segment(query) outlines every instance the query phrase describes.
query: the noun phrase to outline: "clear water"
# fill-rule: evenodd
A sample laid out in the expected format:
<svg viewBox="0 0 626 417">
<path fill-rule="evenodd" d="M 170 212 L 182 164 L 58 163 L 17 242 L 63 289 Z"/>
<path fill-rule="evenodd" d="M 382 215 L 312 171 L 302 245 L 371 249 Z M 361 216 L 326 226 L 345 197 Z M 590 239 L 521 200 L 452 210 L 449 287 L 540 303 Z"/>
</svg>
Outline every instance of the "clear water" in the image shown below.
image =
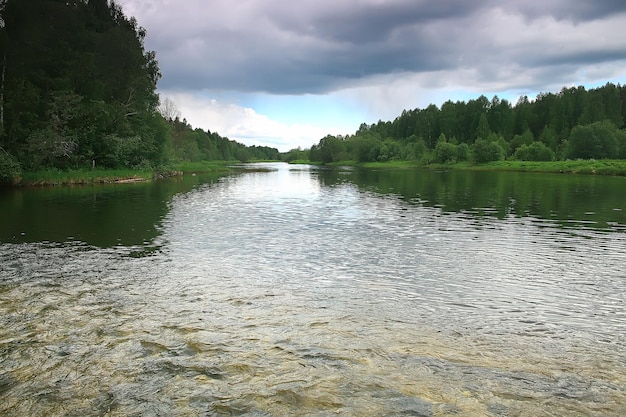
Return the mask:
<svg viewBox="0 0 626 417">
<path fill-rule="evenodd" d="M 181 181 L 98 188 L 5 191 L 0 200 L 6 222 L 0 232 L 0 415 L 217 416 L 221 415 L 280 416 L 294 415 L 531 416 L 626 416 L 626 235 L 624 179 L 587 177 L 454 172 L 329 170 L 265 163 L 224 178 L 193 177 Z"/>
</svg>

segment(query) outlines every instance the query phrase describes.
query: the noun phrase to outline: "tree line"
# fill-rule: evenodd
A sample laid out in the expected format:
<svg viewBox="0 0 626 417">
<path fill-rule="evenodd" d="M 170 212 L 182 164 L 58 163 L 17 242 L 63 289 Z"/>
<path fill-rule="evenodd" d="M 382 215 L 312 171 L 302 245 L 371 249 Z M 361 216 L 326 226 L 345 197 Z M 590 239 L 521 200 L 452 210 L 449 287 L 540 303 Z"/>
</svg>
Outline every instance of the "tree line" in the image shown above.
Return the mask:
<svg viewBox="0 0 626 417">
<path fill-rule="evenodd" d="M 198 128 L 194 129 L 185 119 L 181 120 L 177 117 L 168 121 L 169 129 L 168 141 L 166 145 L 166 153 L 171 159 L 176 160 L 193 162 L 204 161 L 234 161 L 247 162 L 251 160 L 270 160 L 277 161 L 281 160 L 281 155 L 278 149 L 265 146 L 248 146 L 221 136 L 217 132 L 205 131 Z"/>
<path fill-rule="evenodd" d="M 559 93 L 541 93 L 532 101 L 523 95 L 514 106 L 508 101 L 495 96 L 490 100 L 483 95 L 468 101 L 448 101 L 439 107 L 432 104 L 423 109 L 406 110 L 393 121 L 381 121 L 370 125 L 363 123 L 354 134 L 345 136 L 327 135 L 308 150 L 292 150 L 287 154 L 286 159 L 308 159 L 316 162 L 327 163 L 350 160 L 362 162 L 401 160 L 419 160 L 425 163 L 453 163 L 463 161 L 478 163 L 508 159 L 532 161 L 547 161 L 571 159 L 626 159 L 626 133 L 623 129 L 626 112 L 626 87 L 609 83 L 601 87 L 588 90 L 581 86 L 562 89 Z"/>
<path fill-rule="evenodd" d="M 127 17 L 115 1 L 103 0 L 0 0 L 0 181 L 17 177 L 22 170 L 32 171 L 46 169 L 84 169 L 89 167 L 158 169 L 185 160 L 279 159 L 278 150 L 271 148 L 246 146 L 209 131 L 204 132 L 174 118 L 164 117 L 156 90 L 161 75 L 155 52 L 144 49 L 146 30 L 132 17 Z"/>
</svg>

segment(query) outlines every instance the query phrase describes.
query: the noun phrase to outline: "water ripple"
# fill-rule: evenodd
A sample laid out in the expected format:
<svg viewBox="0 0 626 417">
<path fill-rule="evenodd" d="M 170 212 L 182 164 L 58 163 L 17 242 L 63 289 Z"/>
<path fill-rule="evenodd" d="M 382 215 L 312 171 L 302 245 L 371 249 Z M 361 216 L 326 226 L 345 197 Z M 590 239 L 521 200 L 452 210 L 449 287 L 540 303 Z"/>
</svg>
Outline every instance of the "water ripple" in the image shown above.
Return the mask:
<svg viewBox="0 0 626 417">
<path fill-rule="evenodd" d="M 538 415 L 587 415 L 622 416 L 626 411 L 626 310 L 624 306 L 626 235 L 585 228 L 563 228 L 551 220 L 527 216 L 477 216 L 471 212 L 449 212 L 360 189 L 348 182 L 322 187 L 310 171 L 281 169 L 269 173 L 253 172 L 228 178 L 175 197 L 163 224 L 159 249 L 136 257 L 142 247 L 95 248 L 79 243 L 0 244 L 0 414 L 15 415 L 422 415 L 531 416 Z"/>
</svg>

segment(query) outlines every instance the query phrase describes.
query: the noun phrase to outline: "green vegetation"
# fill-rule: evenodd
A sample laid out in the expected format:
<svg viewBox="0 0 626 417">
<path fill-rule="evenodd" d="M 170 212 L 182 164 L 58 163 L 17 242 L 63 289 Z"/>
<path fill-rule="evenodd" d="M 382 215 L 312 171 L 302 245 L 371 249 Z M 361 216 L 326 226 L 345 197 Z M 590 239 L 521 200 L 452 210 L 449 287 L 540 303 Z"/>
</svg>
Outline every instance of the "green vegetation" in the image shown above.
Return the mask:
<svg viewBox="0 0 626 417">
<path fill-rule="evenodd" d="M 509 171 L 559 173 L 588 174 L 615 175 L 626 176 L 626 160 L 572 160 L 545 162 L 527 161 L 512 161 L 499 161 L 481 165 L 466 165 L 465 168 L 475 170 L 486 170 Z M 456 168 L 463 168 L 462 165 Z"/>
<path fill-rule="evenodd" d="M 191 172 L 189 173 L 198 172 L 204 172 L 227 171 L 231 169 L 228 166 L 229 162 L 223 161 L 203 161 L 193 162 L 185 161 L 178 166 L 182 172 Z"/>
<path fill-rule="evenodd" d="M 165 156 L 176 164 L 185 163 L 195 163 L 203 161 L 233 161 L 246 162 L 264 160 L 279 161 L 281 157 L 278 149 L 260 146 L 247 146 L 232 140 L 225 138 L 214 132 L 193 129 L 185 120 L 181 121 L 177 118 L 168 120 L 168 140 L 165 147 Z"/>
<path fill-rule="evenodd" d="M 524 95 L 514 106 L 496 96 L 489 100 L 484 96 L 468 101 L 446 102 L 440 108 L 432 104 L 425 109 L 406 110 L 393 121 L 381 122 L 371 125 L 363 124 L 352 136 L 326 136 L 308 150 L 308 159 L 314 163 L 331 164 L 343 164 L 347 161 L 355 161 L 360 164 L 412 161 L 417 166 L 452 167 L 482 169 L 530 170 L 552 172 L 598 173 L 624 175 L 623 163 L 613 161 L 597 162 L 597 160 L 626 160 L 626 132 L 623 127 L 626 111 L 626 87 L 608 83 L 603 87 L 587 90 L 583 87 L 564 88 L 558 93 L 540 93 L 533 102 Z M 307 151 L 296 149 L 285 154 L 285 161 L 306 159 Z"/>
<path fill-rule="evenodd" d="M 84 170 L 56 170 L 51 169 L 47 170 L 32 172 L 24 172 L 22 182 L 31 185 L 58 185 L 104 183 L 122 182 L 145 181 L 152 179 L 155 174 L 151 171 L 141 171 L 134 169 L 106 169 Z"/>
<path fill-rule="evenodd" d="M 126 18 L 117 2 L 106 0 L 0 0 L 0 182 L 61 183 L 118 180 L 122 171 L 128 178 L 166 175 L 187 170 L 223 169 L 223 165 L 208 161 L 251 161 L 260 160 L 309 161 L 322 164 L 354 163 L 363 164 L 393 163 L 394 167 L 429 165 L 494 167 L 526 169 L 530 165 L 519 162 L 544 162 L 542 170 L 552 171 L 557 162 L 571 160 L 626 160 L 626 132 L 623 127 L 626 111 L 626 87 L 610 84 L 591 90 L 582 87 L 564 88 L 558 93 L 541 93 L 531 102 L 525 95 L 514 105 L 497 97 L 444 103 L 441 107 L 431 105 L 424 109 L 406 110 L 393 121 L 364 124 L 353 134 L 345 137 L 328 135 L 309 149 L 294 149 L 282 155 L 274 148 L 244 145 L 207 130 L 195 129 L 180 117 L 173 102 L 166 100 L 161 104 L 156 88 L 160 73 L 155 53 L 144 48 L 145 31 L 134 18 Z M 599 167 L 596 162 L 586 162 L 584 167 L 558 169 L 564 172 L 622 173 L 623 169 L 611 162 Z"/>
<path fill-rule="evenodd" d="M 145 31 L 134 18 L 126 17 L 117 2 L 106 0 L 0 0 L 0 182 L 16 182 L 20 179 L 55 182 L 87 181 L 91 178 L 118 178 L 118 172 L 125 172 L 131 177 L 177 170 L 185 162 L 267 159 L 278 160 L 280 155 L 276 149 L 263 147 L 248 147 L 212 132 L 193 128 L 184 120 L 180 121 L 171 102 L 161 103 L 155 89 L 161 76 L 155 52 L 144 49 Z"/>
</svg>

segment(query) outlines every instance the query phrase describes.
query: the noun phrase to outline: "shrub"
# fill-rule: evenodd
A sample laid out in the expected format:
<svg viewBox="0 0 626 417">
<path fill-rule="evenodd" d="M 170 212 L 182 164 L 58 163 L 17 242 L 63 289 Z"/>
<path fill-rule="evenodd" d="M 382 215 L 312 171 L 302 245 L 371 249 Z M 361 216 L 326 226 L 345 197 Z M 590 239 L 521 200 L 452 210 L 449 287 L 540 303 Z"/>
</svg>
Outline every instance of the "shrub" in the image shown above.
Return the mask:
<svg viewBox="0 0 626 417">
<path fill-rule="evenodd" d="M 554 152 L 543 143 L 535 141 L 529 145 L 523 144 L 517 149 L 514 155 L 515 159 L 523 161 L 552 161 L 556 158 Z"/>
<path fill-rule="evenodd" d="M 583 126 L 576 126 L 571 130 L 568 143 L 567 157 L 573 159 L 581 158 L 582 159 L 593 159 L 616 158 L 619 154 L 618 130 L 610 121 L 606 120 Z"/>
<path fill-rule="evenodd" d="M 465 143 L 462 143 L 457 146 L 457 160 L 460 161 L 468 161 L 470 158 L 470 149 L 469 145 Z"/>
<path fill-rule="evenodd" d="M 21 169 L 20 165 L 17 160 L 1 148 L 0 149 L 0 182 L 9 182 L 13 181 L 17 179 L 21 176 Z"/>
<path fill-rule="evenodd" d="M 456 163 L 458 154 L 457 149 L 458 149 L 457 145 L 443 141 L 438 141 L 434 151 L 434 156 L 435 162 L 440 163 Z"/>
<path fill-rule="evenodd" d="M 475 163 L 483 163 L 500 160 L 504 159 L 504 151 L 501 147 L 497 142 L 489 141 L 482 139 L 477 139 L 472 147 L 473 157 Z"/>
</svg>

